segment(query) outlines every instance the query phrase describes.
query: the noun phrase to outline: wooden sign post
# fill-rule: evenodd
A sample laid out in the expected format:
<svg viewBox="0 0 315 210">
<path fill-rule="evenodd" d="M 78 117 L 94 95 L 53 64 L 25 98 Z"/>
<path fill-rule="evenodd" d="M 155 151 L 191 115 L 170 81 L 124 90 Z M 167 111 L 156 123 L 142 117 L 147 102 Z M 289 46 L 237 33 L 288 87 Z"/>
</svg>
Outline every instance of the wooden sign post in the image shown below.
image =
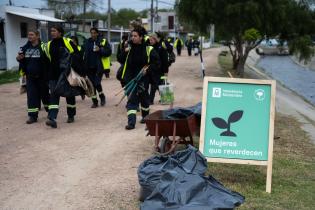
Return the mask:
<svg viewBox="0 0 315 210">
<path fill-rule="evenodd" d="M 273 80 L 259 80 L 231 78 L 205 77 L 203 88 L 203 96 L 202 113 L 199 150 L 203 153 L 209 162 L 233 163 L 238 164 L 262 165 L 267 166 L 266 192 L 271 192 L 272 169 L 273 147 L 275 109 L 275 100 L 276 82 Z"/>
</svg>

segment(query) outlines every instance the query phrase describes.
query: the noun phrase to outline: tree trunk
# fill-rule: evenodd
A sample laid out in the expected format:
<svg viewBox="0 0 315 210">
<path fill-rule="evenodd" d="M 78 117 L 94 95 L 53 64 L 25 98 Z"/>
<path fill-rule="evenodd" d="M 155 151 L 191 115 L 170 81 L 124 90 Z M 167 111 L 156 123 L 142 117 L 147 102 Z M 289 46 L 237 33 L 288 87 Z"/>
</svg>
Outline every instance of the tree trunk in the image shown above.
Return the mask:
<svg viewBox="0 0 315 210">
<path fill-rule="evenodd" d="M 246 59 L 244 55 L 243 57 L 241 57 L 237 66 L 237 69 L 236 70 L 238 75 L 242 78 L 244 77 L 244 68 L 246 61 L 247 56 Z"/>
<path fill-rule="evenodd" d="M 243 78 L 244 76 L 244 69 L 247 58 L 249 54 L 250 50 L 252 50 L 252 48 L 248 47 L 246 47 L 244 55 L 243 54 L 241 58 L 240 56 L 240 60 L 237 67 L 237 71 L 240 77 Z"/>
<path fill-rule="evenodd" d="M 236 70 L 239 62 L 240 60 L 236 54 L 237 54 L 236 52 L 233 56 L 233 69 Z"/>
<path fill-rule="evenodd" d="M 232 59 L 233 63 L 232 69 L 236 70 L 239 60 L 238 52 L 236 48 L 235 48 L 233 51 L 231 46 L 230 44 L 228 45 L 231 55 L 232 55 Z"/>
</svg>

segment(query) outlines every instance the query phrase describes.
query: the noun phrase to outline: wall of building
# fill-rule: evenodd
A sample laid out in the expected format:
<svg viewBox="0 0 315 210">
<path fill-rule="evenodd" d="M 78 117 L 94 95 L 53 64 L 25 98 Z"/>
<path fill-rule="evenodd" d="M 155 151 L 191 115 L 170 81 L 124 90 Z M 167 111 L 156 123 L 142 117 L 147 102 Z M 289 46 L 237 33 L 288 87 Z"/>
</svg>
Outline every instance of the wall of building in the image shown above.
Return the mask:
<svg viewBox="0 0 315 210">
<path fill-rule="evenodd" d="M 174 31 L 174 28 L 172 29 L 169 29 L 169 16 L 173 16 L 174 18 L 174 26 L 175 27 L 177 31 L 179 26 L 178 21 L 178 19 L 175 14 L 175 12 L 158 12 L 158 21 L 156 22 L 154 22 L 154 31 L 172 32 Z M 148 25 L 148 30 L 151 30 L 151 25 L 150 27 L 151 19 L 151 15 L 149 11 L 148 14 L 148 19 L 147 17 Z"/>
<path fill-rule="evenodd" d="M 22 46 L 27 42 L 27 38 L 21 38 L 21 34 L 20 25 L 23 22 L 27 23 L 27 30 L 32 29 L 36 29 L 36 21 L 34 20 L 14 15 L 6 14 L 5 15 L 5 33 L 6 47 L 7 65 L 7 69 L 14 69 L 18 67 L 18 63 L 16 60 L 16 56 L 19 49 Z"/>
</svg>

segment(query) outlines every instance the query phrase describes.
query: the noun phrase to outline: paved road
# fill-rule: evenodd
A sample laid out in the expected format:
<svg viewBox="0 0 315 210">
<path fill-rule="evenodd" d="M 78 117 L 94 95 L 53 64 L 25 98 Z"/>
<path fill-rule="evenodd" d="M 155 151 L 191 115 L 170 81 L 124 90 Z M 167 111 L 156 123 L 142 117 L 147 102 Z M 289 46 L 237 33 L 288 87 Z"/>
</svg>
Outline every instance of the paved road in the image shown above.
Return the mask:
<svg viewBox="0 0 315 210">
<path fill-rule="evenodd" d="M 290 89 L 294 91 L 305 99 L 312 104 L 315 105 L 315 71 L 310 70 L 306 68 L 300 66 L 293 62 L 290 57 L 286 56 L 263 56 L 258 63 L 257 66 L 265 71 L 268 75 L 277 80 Z"/>
</svg>

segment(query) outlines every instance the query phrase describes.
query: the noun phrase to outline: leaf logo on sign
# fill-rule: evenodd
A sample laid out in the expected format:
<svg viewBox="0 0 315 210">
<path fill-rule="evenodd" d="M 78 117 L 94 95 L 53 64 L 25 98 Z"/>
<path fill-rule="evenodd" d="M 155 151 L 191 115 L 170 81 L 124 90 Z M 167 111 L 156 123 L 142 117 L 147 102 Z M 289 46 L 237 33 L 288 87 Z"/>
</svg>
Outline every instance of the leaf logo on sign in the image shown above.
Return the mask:
<svg viewBox="0 0 315 210">
<path fill-rule="evenodd" d="M 227 136 L 236 137 L 237 135 L 233 132 L 230 130 L 231 126 L 231 124 L 236 122 L 240 120 L 241 119 L 243 115 L 243 111 L 242 110 L 238 110 L 234 112 L 230 114 L 230 115 L 227 122 L 223 119 L 221 118 L 212 118 L 212 121 L 215 126 L 221 129 L 227 129 L 227 130 L 221 133 L 220 136 Z"/>
</svg>

